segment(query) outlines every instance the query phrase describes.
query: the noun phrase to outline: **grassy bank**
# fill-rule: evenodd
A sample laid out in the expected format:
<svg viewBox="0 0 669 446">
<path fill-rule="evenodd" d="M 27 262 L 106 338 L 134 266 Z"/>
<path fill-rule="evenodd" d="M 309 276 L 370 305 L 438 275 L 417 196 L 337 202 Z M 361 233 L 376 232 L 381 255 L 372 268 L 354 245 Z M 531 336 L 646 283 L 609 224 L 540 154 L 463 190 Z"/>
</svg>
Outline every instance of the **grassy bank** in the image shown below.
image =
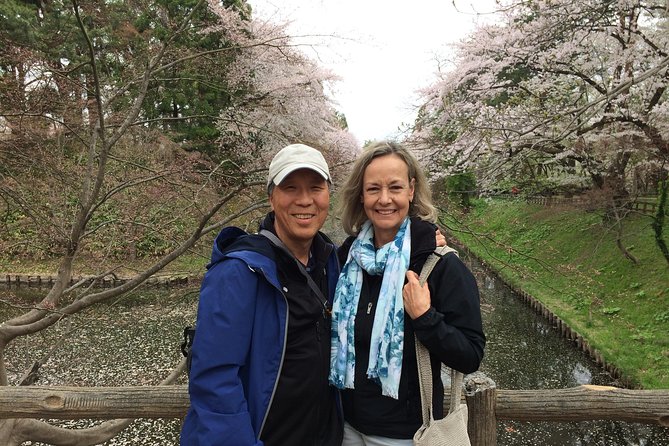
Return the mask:
<svg viewBox="0 0 669 446">
<path fill-rule="evenodd" d="M 615 242 L 615 231 L 604 223 L 601 214 L 576 208 L 531 205 L 521 201 L 490 201 L 478 200 L 468 213 L 448 212 L 444 220 L 455 237 L 497 270 L 509 282 L 524 289 L 547 305 L 573 328 L 587 338 L 593 347 L 601 351 L 606 360 L 618 366 L 627 377 L 643 388 L 669 388 L 669 267 L 655 246 L 649 218 L 635 214 L 624 220 L 623 244 L 639 261 L 637 266 L 623 256 Z"/>
</svg>

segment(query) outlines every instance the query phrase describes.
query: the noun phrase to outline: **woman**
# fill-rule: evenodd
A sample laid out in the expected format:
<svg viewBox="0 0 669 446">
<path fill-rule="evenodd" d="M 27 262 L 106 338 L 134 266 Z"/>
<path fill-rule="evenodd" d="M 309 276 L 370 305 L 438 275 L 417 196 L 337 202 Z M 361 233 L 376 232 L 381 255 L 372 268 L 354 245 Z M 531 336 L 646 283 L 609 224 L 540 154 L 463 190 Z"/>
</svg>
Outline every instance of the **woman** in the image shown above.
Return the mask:
<svg viewBox="0 0 669 446">
<path fill-rule="evenodd" d="M 341 389 L 345 420 L 344 445 L 411 445 L 413 436 L 422 423 L 421 406 L 414 340 L 415 335 L 430 351 L 434 388 L 434 418 L 443 418 L 443 388 L 440 377 L 441 362 L 466 374 L 477 370 L 482 359 L 485 342 L 481 321 L 478 291 L 474 277 L 454 253 L 440 259 L 428 280 L 428 287 L 420 287 L 417 276 L 429 254 L 435 250 L 434 230 L 437 213 L 431 202 L 429 186 L 414 156 L 398 143 L 377 141 L 366 148 L 353 166 L 352 172 L 341 190 L 339 213 L 345 230 L 350 236 L 338 250 L 343 266 L 334 297 L 330 383 Z"/>
</svg>

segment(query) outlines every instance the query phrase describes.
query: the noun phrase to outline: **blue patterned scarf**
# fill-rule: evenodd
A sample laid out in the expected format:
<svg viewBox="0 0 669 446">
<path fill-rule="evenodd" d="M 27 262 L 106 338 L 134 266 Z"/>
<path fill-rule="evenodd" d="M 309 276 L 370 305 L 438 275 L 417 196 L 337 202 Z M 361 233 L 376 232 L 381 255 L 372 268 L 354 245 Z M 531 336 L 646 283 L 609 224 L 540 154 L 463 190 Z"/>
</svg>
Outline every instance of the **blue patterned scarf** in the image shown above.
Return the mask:
<svg viewBox="0 0 669 446">
<path fill-rule="evenodd" d="M 329 382 L 337 388 L 354 388 L 355 357 L 354 326 L 363 279 L 363 269 L 372 275 L 383 275 L 378 301 L 373 323 L 367 376 L 381 384 L 382 394 L 397 399 L 402 366 L 404 329 L 404 314 L 402 290 L 409 263 L 411 246 L 410 219 L 406 217 L 393 241 L 376 250 L 374 244 L 374 231 L 370 221 L 365 222 L 350 249 L 346 263 L 342 269 L 335 292 L 332 317 L 331 364 Z"/>
</svg>

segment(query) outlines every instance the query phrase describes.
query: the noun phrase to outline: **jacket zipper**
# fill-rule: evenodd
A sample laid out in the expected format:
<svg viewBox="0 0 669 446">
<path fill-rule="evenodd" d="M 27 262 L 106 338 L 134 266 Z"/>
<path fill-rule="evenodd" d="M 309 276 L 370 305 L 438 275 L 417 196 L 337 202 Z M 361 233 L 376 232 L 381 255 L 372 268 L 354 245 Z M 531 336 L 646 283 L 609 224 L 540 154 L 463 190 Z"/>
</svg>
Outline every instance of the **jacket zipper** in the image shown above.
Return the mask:
<svg viewBox="0 0 669 446">
<path fill-rule="evenodd" d="M 279 286 L 278 291 L 282 296 L 286 304 L 286 320 L 284 332 L 284 337 L 282 345 L 282 350 L 280 363 L 270 399 L 261 424 L 258 435 L 258 441 L 262 435 L 267 418 L 275 396 L 279 380 L 284 362 L 288 331 L 289 313 L 288 301 L 282 289 Z M 268 283 L 273 284 L 273 282 L 269 280 L 267 276 L 262 268 L 255 269 L 250 266 L 248 267 L 256 273 L 261 274 Z"/>
<path fill-rule="evenodd" d="M 332 314 L 332 310 L 329 306 L 329 303 L 326 296 L 325 301 L 322 301 L 319 296 L 317 296 L 314 291 L 314 293 L 312 293 L 321 304 L 323 308 L 322 313 L 323 318 L 326 319 Z M 327 271 L 326 267 L 323 267 L 323 277 L 326 282 L 328 288 L 329 288 L 329 284 L 327 282 L 328 278 L 327 275 Z M 329 294 L 329 289 L 327 291 Z"/>
</svg>

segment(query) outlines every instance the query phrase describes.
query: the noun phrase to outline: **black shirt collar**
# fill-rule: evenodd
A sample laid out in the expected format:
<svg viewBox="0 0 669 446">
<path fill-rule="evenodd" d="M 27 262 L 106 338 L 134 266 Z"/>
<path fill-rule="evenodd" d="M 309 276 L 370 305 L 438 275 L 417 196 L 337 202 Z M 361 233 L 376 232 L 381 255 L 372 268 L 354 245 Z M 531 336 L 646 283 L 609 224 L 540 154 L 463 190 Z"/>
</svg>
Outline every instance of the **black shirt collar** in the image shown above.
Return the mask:
<svg viewBox="0 0 669 446">
<path fill-rule="evenodd" d="M 321 268 L 325 268 L 328 258 L 334 247 L 331 243 L 324 238 L 323 234 L 319 231 L 314 238 L 310 249 L 308 262 L 306 266 L 307 271 L 312 271 Z M 275 221 L 275 215 L 273 211 L 267 214 L 260 223 L 259 229 L 266 229 L 277 235 L 274 227 Z"/>
</svg>

